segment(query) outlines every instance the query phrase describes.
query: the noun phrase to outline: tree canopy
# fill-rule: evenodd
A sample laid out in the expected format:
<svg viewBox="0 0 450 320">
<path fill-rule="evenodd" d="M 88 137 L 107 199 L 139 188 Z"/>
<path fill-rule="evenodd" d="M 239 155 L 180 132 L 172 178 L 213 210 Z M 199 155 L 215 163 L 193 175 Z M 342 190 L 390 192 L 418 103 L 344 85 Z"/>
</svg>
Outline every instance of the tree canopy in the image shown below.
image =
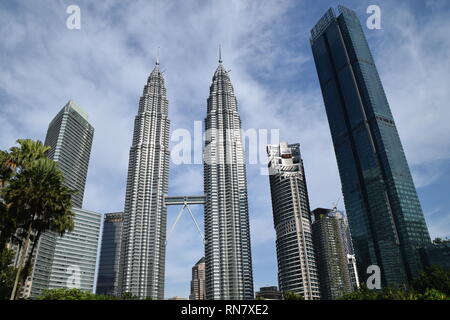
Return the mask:
<svg viewBox="0 0 450 320">
<path fill-rule="evenodd" d="M 288 291 L 283 294 L 283 299 L 286 300 L 305 300 L 303 296 L 299 294 L 289 291 Z"/>
<path fill-rule="evenodd" d="M 385 288 L 382 290 L 370 290 L 364 284 L 357 290 L 341 297 L 341 300 L 450 300 L 450 271 L 444 271 L 440 266 L 432 266 L 427 268 L 414 280 L 412 282 L 409 288 L 404 289 L 400 288 Z"/>
<path fill-rule="evenodd" d="M 19 255 L 17 273 L 12 297 L 16 297 L 17 286 L 19 279 L 23 283 L 31 270 L 31 261 L 35 247 L 42 233 L 49 231 L 55 232 L 62 236 L 66 231 L 73 231 L 74 225 L 71 198 L 74 192 L 65 185 L 63 174 L 60 170 L 57 163 L 47 157 L 47 152 L 51 149 L 38 141 L 27 139 L 17 139 L 18 146 L 13 146 L 9 151 L 0 151 L 0 252 L 4 251 L 8 242 L 18 244 Z M 27 255 L 30 243 L 32 243 L 31 252 Z"/>
</svg>

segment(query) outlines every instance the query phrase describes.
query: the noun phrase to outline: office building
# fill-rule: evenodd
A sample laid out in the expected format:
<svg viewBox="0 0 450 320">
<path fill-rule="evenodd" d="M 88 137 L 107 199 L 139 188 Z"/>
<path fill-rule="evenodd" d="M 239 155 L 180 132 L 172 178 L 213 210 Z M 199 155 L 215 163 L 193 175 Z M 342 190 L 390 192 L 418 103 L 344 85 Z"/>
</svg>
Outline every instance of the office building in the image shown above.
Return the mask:
<svg viewBox="0 0 450 320">
<path fill-rule="evenodd" d="M 354 290 L 355 275 L 351 274 L 353 265 L 351 253 L 351 240 L 349 236 L 348 228 L 344 221 L 344 216 L 339 212 L 328 209 L 319 208 L 311 212 L 315 219 L 312 225 L 313 237 L 313 241 L 316 255 L 319 274 L 321 298 L 325 300 L 334 300 Z"/>
<path fill-rule="evenodd" d="M 37 267 L 33 272 L 33 280 L 31 290 L 31 297 L 39 296 L 46 289 L 69 288 L 76 288 L 90 292 L 94 292 L 95 286 L 95 279 L 97 268 L 97 256 L 99 251 L 101 240 L 100 232 L 102 220 L 102 214 L 78 208 L 74 208 L 74 230 L 65 234 L 64 236 L 56 236 L 50 269 L 47 276 L 48 282 L 44 283 L 38 282 L 34 279 L 39 279 L 37 272 L 43 272 Z"/>
<path fill-rule="evenodd" d="M 205 260 L 203 256 L 194 266 L 192 269 L 191 292 L 189 298 L 191 300 L 204 300 L 205 298 Z"/>
<path fill-rule="evenodd" d="M 102 236 L 102 241 L 99 262 L 98 280 L 97 281 L 96 293 L 101 294 L 114 296 L 118 295 L 118 277 L 121 241 L 121 234 L 123 222 L 123 212 L 116 212 L 112 213 L 108 213 L 104 215 L 104 222 Z"/>
<path fill-rule="evenodd" d="M 330 8 L 311 31 L 311 44 L 332 137 L 342 185 L 342 189 L 356 256 L 359 274 L 363 282 L 367 279 L 367 267 L 373 265 L 380 266 L 382 286 L 402 286 L 418 275 L 423 268 L 418 250 L 431 242 L 421 207 L 395 123 L 373 58 L 359 20 L 356 13 L 340 5 L 338 17 Z"/>
<path fill-rule="evenodd" d="M 275 231 L 276 231 L 276 243 L 278 267 L 278 282 L 281 293 L 292 292 L 302 295 L 307 300 L 313 300 L 320 299 L 320 294 L 318 274 L 313 244 L 310 215 L 310 209 L 305 174 L 299 144 L 288 144 L 283 142 L 278 145 L 271 145 L 267 146 L 270 187 Z"/>
<path fill-rule="evenodd" d="M 259 291 L 257 292 L 256 293 L 256 298 L 261 298 L 267 300 L 282 300 L 283 298 L 282 293 L 278 290 L 277 286 L 269 286 L 267 287 L 261 287 Z"/>
<path fill-rule="evenodd" d="M 45 145 L 51 147 L 47 154 L 49 158 L 57 162 L 64 175 L 64 179 L 66 186 L 77 192 L 72 197 L 73 207 L 78 208 L 82 207 L 88 169 L 93 138 L 94 129 L 88 121 L 88 115 L 74 101 L 70 100 L 50 123 L 45 140 Z"/>
<path fill-rule="evenodd" d="M 65 185 L 76 192 L 72 197 L 72 204 L 75 214 L 78 214 L 76 210 L 82 207 L 87 174 L 89 163 L 94 131 L 94 129 L 88 121 L 88 115 L 74 101 L 70 100 L 55 117 L 49 125 L 45 141 L 45 145 L 51 147 L 47 154 L 49 158 L 57 162 L 63 174 Z M 64 246 L 64 242 L 55 232 L 45 232 L 41 236 L 33 258 L 34 263 L 32 276 L 27 281 L 24 296 L 28 296 L 30 293 L 34 296 L 39 295 L 44 289 L 48 289 L 55 281 L 51 278 L 52 274 L 54 258 L 56 248 L 60 245 Z M 84 232 L 81 228 L 79 232 Z"/>
</svg>

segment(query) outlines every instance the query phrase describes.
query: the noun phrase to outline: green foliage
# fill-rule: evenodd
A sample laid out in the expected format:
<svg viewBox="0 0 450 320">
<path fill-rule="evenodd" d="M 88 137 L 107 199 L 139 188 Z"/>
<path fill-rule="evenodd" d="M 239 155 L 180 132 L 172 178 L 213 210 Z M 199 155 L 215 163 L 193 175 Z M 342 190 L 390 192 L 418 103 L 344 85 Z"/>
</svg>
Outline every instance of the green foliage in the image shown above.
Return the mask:
<svg viewBox="0 0 450 320">
<path fill-rule="evenodd" d="M 51 148 L 43 145 L 41 141 L 36 141 L 29 139 L 20 139 L 16 141 L 19 145 L 19 147 L 14 147 L 10 148 L 10 152 L 8 157 L 14 168 L 15 166 L 19 172 L 27 168 L 33 162 L 38 159 L 45 158 L 47 153 Z"/>
<path fill-rule="evenodd" d="M 420 296 L 421 298 L 421 300 L 450 300 L 450 297 L 443 293 L 435 289 L 426 289 L 425 293 Z"/>
<path fill-rule="evenodd" d="M 78 289 L 59 288 L 59 289 L 44 290 L 43 294 L 35 299 L 38 300 L 118 300 L 118 298 L 116 297 L 104 295 L 98 295 Z"/>
<path fill-rule="evenodd" d="M 450 296 L 450 271 L 446 271 L 442 268 L 438 266 L 431 266 L 427 268 L 419 276 L 419 277 L 412 282 L 412 288 L 416 291 L 422 294 L 426 293 L 428 289 L 434 289 L 441 292 L 447 296 Z"/>
<path fill-rule="evenodd" d="M 25 231 L 19 235 L 20 240 L 24 240 L 27 228 L 32 224 L 32 232 L 45 231 L 49 229 L 63 234 L 66 229 L 71 230 L 73 226 L 71 210 L 71 196 L 73 191 L 63 186 L 63 176 L 56 163 L 46 157 L 46 152 L 51 148 L 44 146 L 41 142 L 28 139 L 18 139 L 19 147 L 12 147 L 9 153 L 5 151 L 0 151 L 0 179 L 3 187 L 0 191 L 0 230 L 1 234 L 0 245 L 1 251 L 9 239 L 19 230 Z"/>
<path fill-rule="evenodd" d="M 131 293 L 132 292 L 126 292 L 122 295 L 122 299 L 125 300 L 139 300 L 139 298 Z M 149 299 L 151 299 L 150 296 Z"/>
<path fill-rule="evenodd" d="M 18 271 L 22 284 L 31 270 L 31 257 L 41 234 L 46 231 L 50 230 L 62 235 L 67 231 L 72 231 L 74 226 L 71 199 L 74 191 L 64 186 L 63 174 L 59 169 L 57 163 L 47 158 L 46 153 L 51 148 L 44 146 L 41 142 L 28 139 L 18 139 L 19 146 L 11 147 L 10 152 L 0 151 L 0 180 L 1 184 L 0 195 L 0 251 L 3 251 L 7 242 L 12 239 L 16 240 L 21 248 Z M 31 253 L 26 257 L 25 252 L 31 242 L 33 242 Z"/>
<path fill-rule="evenodd" d="M 379 291 L 371 290 L 367 289 L 359 289 L 351 293 L 345 295 L 339 300 L 449 300 L 449 297 L 443 293 L 435 289 L 429 289 L 423 294 L 417 292 L 412 290 L 407 290 L 396 288 L 387 288 L 383 290 Z"/>
<path fill-rule="evenodd" d="M 11 291 L 13 287 L 14 283 L 15 269 L 11 265 L 10 267 L 12 261 L 14 257 L 14 251 L 6 249 L 0 252 L 0 300 L 6 300 L 10 298 Z"/>
<path fill-rule="evenodd" d="M 283 299 L 286 300 L 304 300 L 304 297 L 302 295 L 289 291 L 288 291 L 283 294 Z"/>
<path fill-rule="evenodd" d="M 138 300 L 140 299 L 129 292 L 123 293 L 122 297 L 118 297 L 112 296 L 95 294 L 78 289 L 59 288 L 59 289 L 44 290 L 43 294 L 35 299 L 38 300 Z M 152 300 L 150 297 L 143 300 Z"/>
<path fill-rule="evenodd" d="M 43 232 L 47 230 L 51 230 L 63 235 L 66 230 L 73 231 L 73 214 L 71 210 L 71 190 L 63 185 L 63 176 L 61 171 L 57 168 L 57 163 L 47 158 L 42 158 L 32 162 L 27 168 L 15 176 L 3 190 L 3 198 L 5 202 L 9 204 L 8 210 L 10 215 L 15 218 L 19 222 L 18 226 L 26 230 L 28 226 L 32 225 L 32 230 L 36 232 Z"/>
<path fill-rule="evenodd" d="M 441 268 L 437 266 L 432 266 L 421 273 L 419 277 L 412 282 L 411 288 L 404 289 L 398 288 L 386 288 L 382 290 L 370 290 L 364 285 L 354 292 L 344 295 L 340 300 L 450 300 L 449 289 L 450 291 L 450 272 L 446 272 Z"/>
<path fill-rule="evenodd" d="M 379 298 L 379 294 L 377 291 L 368 289 L 366 285 L 362 284 L 359 289 L 356 290 L 350 293 L 344 295 L 339 299 L 342 300 L 378 300 Z"/>
</svg>

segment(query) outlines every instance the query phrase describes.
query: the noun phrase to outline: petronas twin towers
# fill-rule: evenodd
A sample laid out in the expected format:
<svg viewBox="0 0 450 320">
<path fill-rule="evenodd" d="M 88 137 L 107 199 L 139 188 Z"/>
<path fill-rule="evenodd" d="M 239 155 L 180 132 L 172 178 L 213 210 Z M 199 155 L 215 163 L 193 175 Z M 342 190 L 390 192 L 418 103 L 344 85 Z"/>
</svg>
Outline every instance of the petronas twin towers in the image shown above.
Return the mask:
<svg viewBox="0 0 450 320">
<path fill-rule="evenodd" d="M 231 82 L 228 74 L 219 59 L 219 66 L 214 74 L 207 105 L 207 115 L 205 119 L 206 136 L 204 158 L 204 189 L 206 198 L 205 207 L 205 287 L 207 299 L 253 299 L 253 285 L 250 240 L 246 175 L 241 134 L 241 123 L 237 108 L 237 102 Z"/>
<path fill-rule="evenodd" d="M 205 239 L 206 299 L 253 299 L 253 286 L 246 173 L 241 134 L 241 123 L 237 108 L 237 102 L 229 76 L 219 57 L 219 65 L 214 74 L 207 105 L 207 115 L 205 119 L 204 180 L 205 206 L 204 211 Z M 167 211 L 164 200 L 168 193 L 169 162 L 170 158 L 169 143 L 170 122 L 168 118 L 168 102 L 164 80 L 158 62 L 149 77 L 139 104 L 139 110 L 135 120 L 133 140 L 130 153 L 127 182 L 119 275 L 119 292 L 123 294 L 128 292 L 141 298 L 164 299 L 165 254 Z"/>
<path fill-rule="evenodd" d="M 168 191 L 169 163 L 170 158 L 169 143 L 169 137 L 168 102 L 163 78 L 158 61 L 147 82 L 140 99 L 138 114 L 135 119 L 134 133 L 129 158 L 122 237 L 121 255 L 119 267 L 119 293 L 129 292 L 139 297 L 150 297 L 154 299 L 163 299 L 164 291 L 165 257 L 165 249 L 167 210 L 164 204 L 164 197 Z"/>
</svg>

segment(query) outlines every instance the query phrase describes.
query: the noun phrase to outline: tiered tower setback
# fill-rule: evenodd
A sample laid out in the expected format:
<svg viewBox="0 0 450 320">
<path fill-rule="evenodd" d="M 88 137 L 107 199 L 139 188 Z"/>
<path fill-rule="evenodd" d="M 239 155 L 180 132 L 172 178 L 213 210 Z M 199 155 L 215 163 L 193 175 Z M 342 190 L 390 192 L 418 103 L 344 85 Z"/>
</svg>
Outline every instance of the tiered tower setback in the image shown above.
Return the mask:
<svg viewBox="0 0 450 320">
<path fill-rule="evenodd" d="M 165 262 L 165 252 L 167 209 L 164 204 L 164 197 L 168 191 L 169 163 L 170 158 L 169 145 L 169 134 L 168 103 L 165 85 L 158 61 L 144 88 L 135 122 L 133 139 L 130 151 L 125 203 L 119 276 L 119 293 L 129 292 L 141 298 L 164 299 Z"/>
<path fill-rule="evenodd" d="M 205 254 L 206 276 L 206 299 L 224 300 L 231 299 L 254 299 L 249 222 L 247 191 L 246 170 L 244 159 L 241 132 L 241 122 L 237 107 L 237 102 L 228 72 L 225 69 L 220 58 L 218 67 L 214 74 L 207 103 L 207 115 L 205 119 L 206 140 L 205 138 L 204 189 L 206 199 L 205 210 Z"/>
</svg>

